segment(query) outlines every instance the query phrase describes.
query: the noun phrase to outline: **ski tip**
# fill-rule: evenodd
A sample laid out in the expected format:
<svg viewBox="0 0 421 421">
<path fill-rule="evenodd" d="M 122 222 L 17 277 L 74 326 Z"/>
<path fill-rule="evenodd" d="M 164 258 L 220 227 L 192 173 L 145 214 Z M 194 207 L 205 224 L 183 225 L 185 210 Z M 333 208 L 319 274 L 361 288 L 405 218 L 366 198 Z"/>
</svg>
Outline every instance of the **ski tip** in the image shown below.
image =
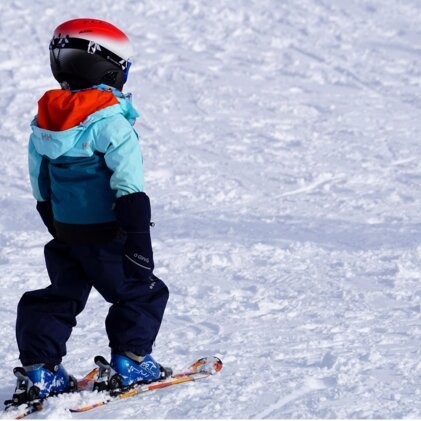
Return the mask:
<svg viewBox="0 0 421 421">
<path fill-rule="evenodd" d="M 222 370 L 223 364 L 221 359 L 215 356 L 210 356 L 212 357 L 205 357 L 198 360 L 190 367 L 196 372 L 200 372 L 214 374 Z"/>
<path fill-rule="evenodd" d="M 223 364 L 222 360 L 219 358 L 215 356 L 213 358 L 215 359 L 214 364 L 215 373 L 216 372 L 218 372 L 222 370 Z"/>
</svg>

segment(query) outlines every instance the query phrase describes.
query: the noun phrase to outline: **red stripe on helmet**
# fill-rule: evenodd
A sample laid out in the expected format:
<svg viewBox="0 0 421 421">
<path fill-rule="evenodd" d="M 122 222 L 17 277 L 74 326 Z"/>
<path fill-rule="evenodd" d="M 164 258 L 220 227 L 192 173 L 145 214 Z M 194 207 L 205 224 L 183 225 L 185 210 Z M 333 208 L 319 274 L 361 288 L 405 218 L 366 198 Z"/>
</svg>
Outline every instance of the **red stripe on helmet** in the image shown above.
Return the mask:
<svg viewBox="0 0 421 421">
<path fill-rule="evenodd" d="M 110 39 L 111 40 L 122 42 L 123 41 L 128 41 L 128 37 L 119 29 L 113 25 L 105 21 L 87 18 L 80 18 L 67 21 L 59 25 L 54 32 L 54 36 L 59 36 L 63 37 L 67 35 L 71 37 L 77 37 L 81 36 L 86 37 L 90 34 Z"/>
</svg>

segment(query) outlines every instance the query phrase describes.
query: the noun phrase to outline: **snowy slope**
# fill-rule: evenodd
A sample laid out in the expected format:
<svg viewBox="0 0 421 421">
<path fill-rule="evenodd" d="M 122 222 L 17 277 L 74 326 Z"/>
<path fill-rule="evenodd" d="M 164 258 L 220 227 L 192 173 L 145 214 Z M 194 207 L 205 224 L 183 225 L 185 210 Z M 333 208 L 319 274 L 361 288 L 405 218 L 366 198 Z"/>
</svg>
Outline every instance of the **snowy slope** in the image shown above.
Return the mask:
<svg viewBox="0 0 421 421">
<path fill-rule="evenodd" d="M 48 286 L 42 248 L 49 238 L 36 213 L 30 191 L 26 165 L 26 144 L 37 101 L 44 91 L 57 86 L 49 71 L 48 43 L 55 25 L 73 17 L 95 17 L 108 19 L 126 30 L 138 51 L 127 86 L 142 114 L 136 126 L 140 133 L 145 160 L 147 190 L 153 205 L 156 274 L 166 281 L 172 293 L 154 356 L 179 368 L 201 356 L 218 353 L 226 364 L 220 375 L 197 385 L 187 385 L 91 411 L 88 418 L 382 418 L 421 417 L 421 216 L 421 3 L 416 0 L 230 0 L 65 1 L 2 0 L 0 34 L 0 135 L 1 139 L 0 192 L 0 313 L 1 399 L 9 397 L 15 383 L 10 369 L 18 364 L 14 333 L 16 305 L 23 291 Z M 108 306 L 98 294 L 93 292 L 68 345 L 65 366 L 78 376 L 91 368 L 93 355 L 108 352 L 103 322 Z M 79 417 L 60 409 L 62 399 L 54 399 L 38 417 Z"/>
</svg>

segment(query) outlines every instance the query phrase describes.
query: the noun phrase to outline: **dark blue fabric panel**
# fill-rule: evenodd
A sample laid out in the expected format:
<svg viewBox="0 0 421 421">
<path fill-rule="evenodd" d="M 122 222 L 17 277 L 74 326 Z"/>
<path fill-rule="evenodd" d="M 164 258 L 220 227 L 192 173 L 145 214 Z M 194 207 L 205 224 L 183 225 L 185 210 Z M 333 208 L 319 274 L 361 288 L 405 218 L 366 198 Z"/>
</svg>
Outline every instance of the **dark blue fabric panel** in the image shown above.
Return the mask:
<svg viewBox="0 0 421 421">
<path fill-rule="evenodd" d="M 53 209 L 55 220 L 63 223 L 74 224 L 93 224 L 114 221 L 115 217 L 112 208 L 114 202 L 116 198 L 116 192 L 111 189 L 110 182 L 112 172 L 106 165 L 103 154 L 96 153 L 89 157 L 62 157 L 50 161 L 49 168 L 51 183 Z"/>
</svg>

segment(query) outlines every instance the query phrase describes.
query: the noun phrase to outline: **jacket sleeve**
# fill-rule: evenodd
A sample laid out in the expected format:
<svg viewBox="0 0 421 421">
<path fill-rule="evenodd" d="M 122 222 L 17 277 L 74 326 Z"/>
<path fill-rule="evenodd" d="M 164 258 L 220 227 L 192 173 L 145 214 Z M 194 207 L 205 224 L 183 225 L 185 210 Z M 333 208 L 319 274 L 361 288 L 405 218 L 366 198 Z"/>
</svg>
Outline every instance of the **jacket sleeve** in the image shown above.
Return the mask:
<svg viewBox="0 0 421 421">
<path fill-rule="evenodd" d="M 48 166 L 48 159 L 37 152 L 34 145 L 32 141 L 32 135 L 29 141 L 28 154 L 28 159 L 29 173 L 32 190 L 34 198 L 39 202 L 42 202 L 50 200 L 50 180 Z"/>
<path fill-rule="evenodd" d="M 143 162 L 140 146 L 137 134 L 129 122 L 120 114 L 110 118 L 106 128 L 101 133 L 101 138 L 107 140 L 102 146 L 98 144 L 98 150 L 103 149 L 106 165 L 113 173 L 110 180 L 111 188 L 117 192 L 117 198 L 126 195 L 134 193 L 143 192 L 144 187 Z"/>
</svg>

